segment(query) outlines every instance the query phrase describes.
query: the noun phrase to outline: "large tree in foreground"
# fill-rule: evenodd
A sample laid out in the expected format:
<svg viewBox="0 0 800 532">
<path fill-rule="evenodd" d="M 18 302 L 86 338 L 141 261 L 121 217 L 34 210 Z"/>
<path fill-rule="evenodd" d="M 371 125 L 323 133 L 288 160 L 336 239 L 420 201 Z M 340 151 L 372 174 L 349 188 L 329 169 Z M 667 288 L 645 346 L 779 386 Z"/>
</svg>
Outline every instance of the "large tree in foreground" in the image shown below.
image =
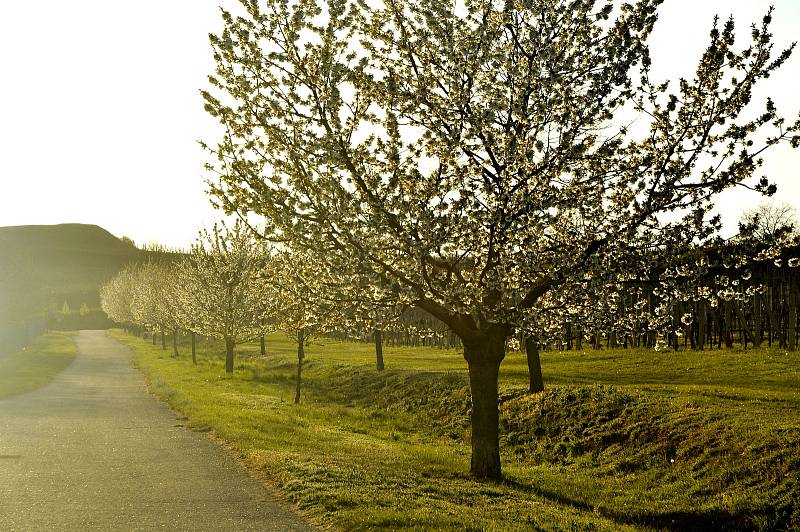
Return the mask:
<svg viewBox="0 0 800 532">
<path fill-rule="evenodd" d="M 225 29 L 211 38 L 218 67 L 205 96 L 207 110 L 221 121 L 224 133 L 208 167 L 219 175 L 212 190 L 225 211 L 263 215 L 267 239 L 314 253 L 320 268 L 361 273 L 376 299 L 419 306 L 448 325 L 463 342 L 472 391 L 472 473 L 478 478 L 500 478 L 497 382 L 508 339 L 519 329 L 543 331 L 587 310 L 571 296 L 584 293 L 594 300 L 609 299 L 629 281 L 663 272 L 669 290 L 659 290 L 636 308 L 647 310 L 647 327 L 667 329 L 676 286 L 674 264 L 713 239 L 720 222 L 709 215 L 716 193 L 740 185 L 770 194 L 775 188 L 755 175 L 763 149 L 786 139 L 798 145 L 797 124 L 783 122 L 771 101 L 750 105 L 754 85 L 781 65 L 791 52 L 773 50 L 768 17 L 750 32 L 751 42 L 737 49 L 733 22 L 714 23 L 707 49 L 701 54 L 694 78 L 671 84 L 651 81 L 647 39 L 656 22 L 659 0 L 643 0 L 617 8 L 611 0 L 469 0 L 463 3 L 416 0 L 391 0 L 369 4 L 344 0 L 244 1 L 242 17 L 224 13 Z"/>
</svg>

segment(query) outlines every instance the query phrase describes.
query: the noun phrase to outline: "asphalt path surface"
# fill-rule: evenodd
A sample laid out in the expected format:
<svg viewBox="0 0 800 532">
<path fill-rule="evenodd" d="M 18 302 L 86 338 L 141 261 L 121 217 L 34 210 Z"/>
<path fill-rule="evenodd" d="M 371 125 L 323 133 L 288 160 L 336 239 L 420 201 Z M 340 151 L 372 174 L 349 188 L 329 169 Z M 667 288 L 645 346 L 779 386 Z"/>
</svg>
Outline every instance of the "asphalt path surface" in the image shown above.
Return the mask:
<svg viewBox="0 0 800 532">
<path fill-rule="evenodd" d="M 76 338 L 79 352 L 76 360 L 49 385 L 34 392 L 0 401 L 0 531 L 166 530 L 250 530 L 279 531 L 310 530 L 309 525 L 276 498 L 265 486 L 249 476 L 237 461 L 204 434 L 187 430 L 173 411 L 147 393 L 143 377 L 130 365 L 130 350 L 100 331 L 81 331 Z"/>
</svg>

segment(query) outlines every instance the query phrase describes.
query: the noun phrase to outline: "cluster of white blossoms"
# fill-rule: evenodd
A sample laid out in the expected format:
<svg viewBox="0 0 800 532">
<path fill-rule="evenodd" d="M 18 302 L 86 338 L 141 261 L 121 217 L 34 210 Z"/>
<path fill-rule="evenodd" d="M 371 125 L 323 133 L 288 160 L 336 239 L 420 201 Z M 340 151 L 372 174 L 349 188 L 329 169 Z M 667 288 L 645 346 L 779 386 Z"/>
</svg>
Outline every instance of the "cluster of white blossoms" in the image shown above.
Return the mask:
<svg viewBox="0 0 800 532">
<path fill-rule="evenodd" d="M 160 261 L 128 267 L 101 288 L 101 302 L 104 310 L 112 320 L 122 324 L 133 325 L 156 331 L 187 331 L 213 338 L 228 339 L 238 343 L 254 339 L 265 331 L 266 306 L 263 301 L 263 287 L 257 272 L 263 267 L 270 255 L 239 223 L 231 229 L 219 225 L 203 233 L 187 255 L 164 255 Z"/>
</svg>

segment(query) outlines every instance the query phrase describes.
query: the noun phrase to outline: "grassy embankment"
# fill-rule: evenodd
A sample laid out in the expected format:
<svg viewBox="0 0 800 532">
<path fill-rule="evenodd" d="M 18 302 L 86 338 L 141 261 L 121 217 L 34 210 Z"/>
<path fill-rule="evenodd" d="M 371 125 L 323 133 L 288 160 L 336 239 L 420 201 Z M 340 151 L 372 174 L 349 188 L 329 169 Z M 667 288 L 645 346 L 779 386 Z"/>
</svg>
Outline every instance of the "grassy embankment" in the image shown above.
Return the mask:
<svg viewBox="0 0 800 532">
<path fill-rule="evenodd" d="M 0 399 L 32 391 L 48 384 L 64 369 L 74 360 L 77 350 L 71 333 L 50 332 L 34 340 L 32 344 L 23 350 L 5 355 L 0 355 Z"/>
<path fill-rule="evenodd" d="M 522 354 L 511 354 L 503 364 L 501 377 L 504 484 L 480 483 L 469 480 L 469 396 L 464 361 L 458 353 L 419 348 L 386 348 L 387 372 L 374 371 L 372 347 L 320 339 L 307 349 L 303 405 L 291 404 L 295 348 L 278 334 L 268 339 L 268 357 L 260 358 L 256 345 L 240 348 L 234 376 L 225 377 L 220 346 L 201 345 L 199 366 L 193 367 L 185 349 L 179 359 L 142 340 L 114 332 L 135 349 L 137 363 L 149 379 L 153 391 L 187 416 L 190 428 L 212 431 L 231 446 L 252 469 L 280 486 L 285 495 L 322 523 L 345 529 L 448 529 L 459 530 L 792 529 L 800 526 L 800 354 L 773 350 L 684 352 L 612 351 L 543 354 L 543 367 L 548 390 L 536 396 L 525 395 L 526 367 Z"/>
</svg>

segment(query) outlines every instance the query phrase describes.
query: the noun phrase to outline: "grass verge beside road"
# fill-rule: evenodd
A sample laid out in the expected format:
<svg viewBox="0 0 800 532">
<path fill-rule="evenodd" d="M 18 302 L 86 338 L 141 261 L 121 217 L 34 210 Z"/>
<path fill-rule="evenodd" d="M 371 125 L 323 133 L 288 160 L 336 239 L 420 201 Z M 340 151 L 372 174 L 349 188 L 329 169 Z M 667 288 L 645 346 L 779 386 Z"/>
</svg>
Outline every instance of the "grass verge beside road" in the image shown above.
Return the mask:
<svg viewBox="0 0 800 532">
<path fill-rule="evenodd" d="M 0 400 L 5 398 L 35 390 L 48 384 L 76 358 L 77 349 L 73 339 L 74 333 L 58 332 L 50 332 L 43 335 L 32 342 L 32 344 L 22 350 L 2 356 L 0 356 Z"/>
<path fill-rule="evenodd" d="M 503 456 L 506 478 L 501 484 L 475 482 L 469 478 L 469 393 L 465 365 L 459 354 L 420 348 L 386 348 L 387 372 L 374 372 L 371 346 L 321 339 L 308 348 L 302 405 L 293 405 L 294 346 L 278 334 L 268 338 L 268 355 L 260 358 L 257 345 L 239 348 L 234 376 L 225 376 L 220 345 L 201 344 L 198 367 L 192 365 L 185 348 L 179 359 L 145 341 L 114 331 L 115 337 L 131 346 L 152 390 L 188 418 L 187 424 L 196 430 L 209 430 L 232 447 L 252 470 L 278 485 L 285 495 L 324 524 L 347 530 L 636 530 L 790 529 L 800 526 L 800 355 L 776 350 L 657 353 L 650 351 L 610 351 L 543 354 L 543 367 L 549 390 L 533 397 L 525 394 L 525 357 L 512 353 L 504 363 L 501 379 Z"/>
</svg>

